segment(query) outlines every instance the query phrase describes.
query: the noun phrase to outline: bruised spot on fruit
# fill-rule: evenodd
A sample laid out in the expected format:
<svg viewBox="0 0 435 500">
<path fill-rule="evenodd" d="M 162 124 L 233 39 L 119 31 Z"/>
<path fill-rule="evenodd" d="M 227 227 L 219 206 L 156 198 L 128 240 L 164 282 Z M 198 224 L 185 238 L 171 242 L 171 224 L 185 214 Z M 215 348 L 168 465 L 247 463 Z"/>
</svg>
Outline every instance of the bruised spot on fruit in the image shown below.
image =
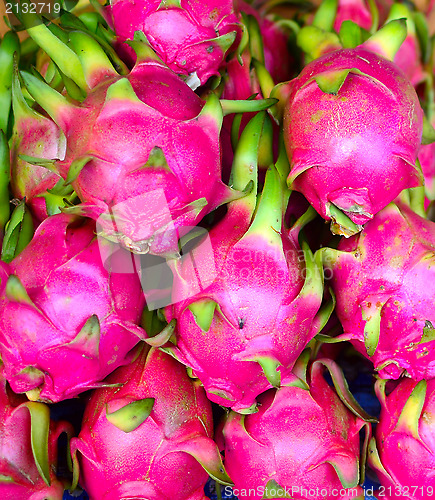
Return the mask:
<svg viewBox="0 0 435 500">
<path fill-rule="evenodd" d="M 402 266 L 403 257 L 402 259 L 402 257 L 397 255 L 398 256 L 394 256 L 390 261 L 390 266 L 394 268 L 398 268 Z"/>
<path fill-rule="evenodd" d="M 297 318 L 297 316 L 295 313 L 293 316 L 286 319 L 286 323 L 289 325 L 290 325 L 294 324 Z"/>
<path fill-rule="evenodd" d="M 421 418 L 426 424 L 431 425 L 432 425 L 433 421 L 433 415 L 430 413 L 426 411 L 424 411 L 421 416 Z"/>
<path fill-rule="evenodd" d="M 311 116 L 311 121 L 312 123 L 316 123 L 321 120 L 324 116 L 325 115 L 325 111 L 323 110 L 318 110 L 313 114 Z"/>
<path fill-rule="evenodd" d="M 218 15 L 219 13 L 217 8 L 215 8 L 210 12 L 209 17 L 210 20 L 214 20 L 218 18 Z"/>
<path fill-rule="evenodd" d="M 107 364 L 110 365 L 111 365 L 117 361 L 118 358 L 115 353 L 108 361 Z M 91 359 L 90 357 L 89 359 Z"/>
<path fill-rule="evenodd" d="M 425 347 L 423 350 L 417 353 L 417 358 L 421 358 L 427 356 L 429 354 L 429 350 Z"/>
<path fill-rule="evenodd" d="M 394 245 L 396 246 L 400 246 L 402 242 L 402 235 L 400 234 L 398 235 L 394 238 Z"/>
</svg>

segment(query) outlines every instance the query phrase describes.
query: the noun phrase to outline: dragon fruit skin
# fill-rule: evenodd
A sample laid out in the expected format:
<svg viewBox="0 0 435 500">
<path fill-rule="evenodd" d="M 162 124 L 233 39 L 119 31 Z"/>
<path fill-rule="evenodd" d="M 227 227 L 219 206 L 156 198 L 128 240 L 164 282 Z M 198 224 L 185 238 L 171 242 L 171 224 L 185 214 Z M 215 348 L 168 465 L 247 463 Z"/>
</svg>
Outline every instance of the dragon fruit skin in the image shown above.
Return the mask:
<svg viewBox="0 0 435 500">
<path fill-rule="evenodd" d="M 0 420 L 2 424 L 0 430 L 0 493 L 5 500 L 62 500 L 64 487 L 56 477 L 54 470 L 57 460 L 57 442 L 60 434 L 65 433 L 72 437 L 73 429 L 69 423 L 50 421 L 48 407 L 42 403 L 28 402 L 26 398 L 15 394 L 7 387 L 6 380 L 0 376 Z M 47 437 L 42 439 L 37 435 L 38 431 L 47 433 Z M 36 444 L 31 446 L 34 439 Z"/>
<path fill-rule="evenodd" d="M 43 166 L 31 164 L 20 157 L 20 155 L 49 159 L 64 157 L 66 145 L 59 127 L 49 118 L 31 109 L 26 103 L 18 86 L 18 79 L 14 77 L 12 86 L 14 119 L 14 125 L 11 143 L 11 190 L 14 197 L 21 199 L 25 198 L 37 222 L 41 222 L 48 216 L 46 199 L 48 190 L 53 189 L 61 177 Z"/>
<path fill-rule="evenodd" d="M 420 163 L 424 178 L 424 186 L 426 198 L 427 198 L 426 203 L 429 201 L 435 200 L 435 142 L 430 144 L 422 144 L 418 157 Z M 432 117 L 431 121 L 431 125 L 434 126 L 435 122 L 435 118 Z"/>
<path fill-rule="evenodd" d="M 425 76 L 421 60 L 422 58 L 418 40 L 415 30 L 410 32 L 398 52 L 393 62 L 401 69 L 412 84 L 415 87 L 424 81 Z"/>
<path fill-rule="evenodd" d="M 334 30 L 338 33 L 343 22 L 349 19 L 365 30 L 370 30 L 372 23 L 372 16 L 369 8 L 364 0 L 338 0 L 337 13 L 334 22 Z"/>
<path fill-rule="evenodd" d="M 376 385 L 376 391 L 381 404 L 381 412 L 376 430 L 376 439 L 372 438 L 369 448 L 368 463 L 377 473 L 381 485 L 379 498 L 392 499 L 426 500 L 432 497 L 435 488 L 434 439 L 433 416 L 435 409 L 435 379 L 417 382 L 404 377 L 388 396 L 385 395 L 385 381 L 378 381 Z"/>
<path fill-rule="evenodd" d="M 324 219 L 336 221 L 333 206 L 350 218 L 357 228 L 333 227 L 333 231 L 349 236 L 355 232 L 397 196 L 403 189 L 420 185 L 422 181 L 421 173 L 415 166 L 422 135 L 422 124 L 423 114 L 414 89 L 401 72 L 393 63 L 369 50 L 370 45 L 363 45 L 352 49 L 342 49 L 327 54 L 311 62 L 291 84 L 291 93 L 285 109 L 284 120 L 284 135 L 288 154 L 292 169 L 288 181 L 291 188 L 301 192 Z M 327 89 L 330 81 L 343 82 L 328 93 L 321 90 L 319 84 Z"/>
<path fill-rule="evenodd" d="M 371 434 L 366 422 L 349 411 L 323 377 L 323 367 L 320 360 L 312 365 L 309 383 L 294 376 L 292 381 L 276 390 L 272 389 L 259 396 L 259 412 L 245 416 L 232 411 L 226 419 L 222 430 L 226 469 L 234 484 L 234 491 L 239 499 L 249 498 L 262 499 L 265 489 L 282 488 L 275 497 L 283 498 L 284 487 L 288 497 L 295 500 L 364 499 L 362 488 L 358 486 L 359 476 L 360 444 L 359 431 L 366 425 L 366 438 Z"/>
<path fill-rule="evenodd" d="M 112 260 L 103 264 L 99 244 L 95 236 L 95 223 L 90 220 L 77 221 L 75 216 L 60 214 L 49 217 L 38 228 L 32 241 L 9 265 L 2 263 L 0 270 L 2 283 L 0 294 L 0 351 L 4 364 L 4 374 L 14 391 L 20 393 L 26 392 L 33 399 L 55 402 L 72 397 L 90 388 L 98 387 L 103 379 L 115 369 L 131 360 L 131 350 L 146 333 L 138 326 L 144 304 L 144 299 L 139 277 L 136 273 L 111 272 L 110 264 L 126 270 L 132 268 L 131 255 L 124 250 L 114 255 Z M 74 366 L 74 370 L 65 370 L 65 366 Z"/>
<path fill-rule="evenodd" d="M 340 242 L 337 250 L 325 250 L 332 278 L 330 282 L 337 299 L 336 311 L 344 330 L 343 339 L 350 340 L 356 349 L 371 360 L 382 378 L 398 378 L 404 371 L 414 380 L 435 377 L 435 353 L 433 349 L 433 299 L 435 292 L 435 281 L 432 277 L 433 271 L 435 240 L 435 224 L 417 215 L 405 205 L 390 204 L 373 218 L 360 234 Z"/>
<path fill-rule="evenodd" d="M 420 151 L 419 155 L 419 159 L 424 177 L 425 188 L 425 192 L 427 199 L 431 201 L 435 199 L 435 144 L 435 143 L 422 145 Z"/>
<path fill-rule="evenodd" d="M 81 432 L 78 437 L 71 440 L 71 452 L 73 457 L 75 478 L 80 468 L 79 480 L 92 499 L 107 500 L 119 500 L 125 498 L 146 498 L 150 500 L 169 500 L 175 498 L 182 500 L 205 500 L 204 486 L 208 478 L 208 472 L 228 484 L 228 478 L 224 472 L 218 448 L 212 437 L 213 427 L 211 406 L 201 386 L 188 377 L 184 366 L 160 350 L 143 348 L 136 360 L 130 365 L 119 369 L 108 378 L 109 383 L 121 383 L 123 387 L 97 389 L 91 397 L 86 408 Z M 155 404 L 148 411 L 129 414 L 123 413 L 134 402 L 152 403 L 152 398 Z"/>
<path fill-rule="evenodd" d="M 315 317 L 320 307 L 323 291 L 322 277 L 310 251 L 305 247 L 302 251 L 298 242 L 299 226 L 295 225 L 290 231 L 282 225 L 283 209 L 280 201 L 283 196 L 280 175 L 272 167 L 266 174 L 265 186 L 255 216 L 251 221 L 255 203 L 249 207 L 249 199 L 253 194 L 231 203 L 226 217 L 208 233 L 212 249 L 201 244 L 192 251 L 192 259 L 187 259 L 174 268 L 173 303 L 165 309 L 166 320 L 177 320 L 175 333 L 176 345 L 164 346 L 179 360 L 190 367 L 203 384 L 210 400 L 238 411 L 248 411 L 254 407 L 256 396 L 273 386 L 278 386 L 315 333 Z M 249 134 L 254 121 L 259 119 L 258 114 L 245 128 L 239 145 L 244 143 L 245 134 Z M 202 277 L 201 283 L 197 283 L 198 272 Z M 214 273 L 209 272 L 212 261 Z M 185 292 L 195 290 L 196 294 Z"/>
<path fill-rule="evenodd" d="M 269 388 L 271 384 L 257 360 L 272 358 L 272 361 L 282 366 L 281 377 L 286 373 L 312 336 L 310 326 L 320 304 L 319 296 L 307 297 L 299 296 L 304 281 L 297 275 L 302 266 L 294 259 L 285 260 L 268 257 L 268 246 L 258 238 L 246 238 L 241 244 L 236 242 L 221 264 L 215 252 L 215 261 L 220 270 L 217 280 L 200 294 L 166 308 L 166 320 L 177 319 L 176 338 L 178 344 L 170 349 L 180 361 L 193 369 L 193 373 L 201 380 L 211 401 L 241 411 L 251 408 L 255 403 L 256 396 Z M 205 306 L 217 303 L 221 311 L 215 313 L 209 329 L 205 331 L 197 322 L 193 310 L 194 305 Z M 213 237 L 225 228 L 229 233 L 235 221 L 228 219 L 209 235 L 214 248 L 222 243 Z M 297 247 L 293 246 L 289 237 L 283 232 L 284 245 L 291 256 L 298 255 Z M 304 329 L 300 325 L 304 320 L 307 325 Z"/>
<path fill-rule="evenodd" d="M 257 21 L 251 29 L 259 29 L 257 34 L 262 40 L 262 49 L 265 68 L 274 82 L 278 83 L 290 80 L 295 73 L 294 69 L 295 61 L 288 48 L 289 42 L 289 37 L 279 24 L 278 20 L 260 15 L 258 11 L 245 2 L 239 1 L 239 10 Z M 227 62 L 224 78 L 225 82 L 222 93 L 222 98 L 229 99 L 250 99 L 255 93 L 258 100 L 263 97 L 257 72 L 252 66 L 255 59 L 262 55 L 251 54 L 249 44 L 238 57 L 233 57 Z M 263 139 L 264 146 L 260 147 L 259 168 L 265 171 L 277 158 L 279 138 L 279 128 L 274 120 L 270 120 L 271 130 L 267 139 Z M 233 150 L 231 142 L 231 132 L 235 115 L 224 116 L 221 134 L 222 152 L 222 169 L 224 178 L 230 174 L 233 158 Z M 239 129 L 239 136 L 248 122 L 253 117 L 253 113 L 243 113 Z M 264 152 L 262 155 L 261 148 Z"/>
<path fill-rule="evenodd" d="M 232 191 L 221 182 L 219 135 L 221 123 L 219 104 L 207 106 L 188 86 L 171 71 L 159 62 L 137 63 L 128 77 L 121 77 L 113 72 L 104 78 L 92 74 L 93 88 L 80 106 L 72 105 L 53 90 L 41 85 L 32 75 L 23 74 L 27 87 L 42 107 L 46 107 L 66 136 L 66 156 L 55 162 L 55 167 L 64 179 L 79 165 L 79 174 L 70 183 L 82 202 L 81 209 L 83 214 L 98 220 L 100 231 L 104 236 L 120 240 L 123 245 L 137 253 L 174 254 L 177 250 L 178 231 L 180 227 L 193 226 L 206 214 L 231 197 Z"/>
<path fill-rule="evenodd" d="M 262 38 L 262 47 L 265 67 L 275 83 L 279 83 L 290 79 L 294 73 L 294 59 L 288 48 L 288 43 L 289 37 L 275 19 L 263 16 L 254 8 L 249 4 L 241 0 L 239 1 L 239 9 L 247 16 L 255 18 L 259 32 L 255 34 Z M 225 81 L 222 96 L 227 99 L 247 99 L 254 94 L 261 94 L 261 88 L 256 73 L 251 67 L 253 55 L 248 44 L 240 55 L 241 61 L 238 57 L 234 57 L 228 60 L 224 77 Z M 261 57 L 261 54 L 256 56 Z"/>
<path fill-rule="evenodd" d="M 396 19 L 406 19 L 407 29 L 407 35 L 404 41 L 398 50 L 394 58 L 394 62 L 403 72 L 415 88 L 424 81 L 425 77 L 423 66 L 421 49 L 412 12 L 408 6 L 404 4 L 395 3 L 390 10 L 389 15 L 386 22 Z"/>
<path fill-rule="evenodd" d="M 289 80 L 295 72 L 294 67 L 295 60 L 289 49 L 289 35 L 279 22 L 281 20 L 279 16 L 268 16 L 245 1 L 241 0 L 238 3 L 239 10 L 246 16 L 250 16 L 256 20 L 259 30 L 258 36 L 261 36 L 264 61 L 264 65 L 275 83 L 279 83 Z M 226 72 L 229 73 L 229 63 L 233 64 L 237 58 L 232 58 L 227 62 Z M 258 55 L 250 53 L 250 57 L 261 57 L 261 53 Z M 250 96 L 243 96 L 231 97 L 234 98 L 246 98 Z M 249 60 L 248 68 L 252 62 Z M 255 47 L 254 50 L 262 50 Z"/>
<path fill-rule="evenodd" d="M 110 14 L 116 34 L 120 42 L 133 39 L 135 31 L 142 31 L 152 47 L 163 61 L 176 73 L 187 77 L 191 75 L 201 86 L 212 76 L 218 75 L 228 51 L 240 35 L 241 31 L 238 16 L 235 11 L 232 0 L 210 0 L 206 2 L 202 2 L 195 0 L 182 0 L 163 5 L 159 0 L 134 2 L 130 0 L 114 0 L 111 5 Z M 121 51 L 126 51 L 134 61 L 134 53 L 126 44 L 122 44 Z"/>
</svg>

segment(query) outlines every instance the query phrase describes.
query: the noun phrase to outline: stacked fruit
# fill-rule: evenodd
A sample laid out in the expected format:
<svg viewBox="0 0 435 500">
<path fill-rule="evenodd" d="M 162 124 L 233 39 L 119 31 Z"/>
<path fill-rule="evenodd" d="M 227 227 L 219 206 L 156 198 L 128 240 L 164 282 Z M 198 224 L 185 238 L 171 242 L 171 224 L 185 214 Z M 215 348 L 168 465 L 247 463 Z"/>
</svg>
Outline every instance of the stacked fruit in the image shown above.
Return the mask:
<svg viewBox="0 0 435 500">
<path fill-rule="evenodd" d="M 331 0 L 295 7 L 273 0 L 258 2 L 159 0 L 35 4 L 24 0 L 9 5 L 9 27 L 0 44 L 0 224 L 2 243 L 0 267 L 0 426 L 0 491 L 6 499 L 61 499 L 67 489 L 77 496 L 83 488 L 91 499 L 203 500 L 211 477 L 219 499 L 232 493 L 239 498 L 362 499 L 368 494 L 365 472 L 376 481 L 376 498 L 424 500 L 433 496 L 435 483 L 435 384 L 435 223 L 431 219 L 435 198 L 434 57 L 430 26 L 433 5 Z M 369 389 L 382 407 L 378 420 L 363 409 L 352 394 L 341 368 L 353 364 L 371 374 Z"/>
</svg>

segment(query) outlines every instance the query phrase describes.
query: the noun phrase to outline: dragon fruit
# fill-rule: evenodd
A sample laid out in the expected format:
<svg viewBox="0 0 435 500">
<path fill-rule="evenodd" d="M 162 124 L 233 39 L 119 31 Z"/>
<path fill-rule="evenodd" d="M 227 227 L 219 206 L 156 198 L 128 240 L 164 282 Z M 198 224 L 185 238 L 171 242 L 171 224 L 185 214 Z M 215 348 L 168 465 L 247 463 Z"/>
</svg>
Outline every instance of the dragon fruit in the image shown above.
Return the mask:
<svg viewBox="0 0 435 500">
<path fill-rule="evenodd" d="M 290 79 L 294 73 L 294 56 L 288 51 L 289 36 L 279 23 L 280 19 L 276 18 L 263 16 L 249 4 L 241 1 L 238 6 L 243 14 L 244 26 L 247 36 L 247 41 L 240 45 L 238 49 L 238 57 L 231 58 L 227 63 L 225 74 L 223 75 L 224 83 L 222 95 L 225 99 L 247 99 L 256 94 L 261 94 L 261 87 L 257 70 L 259 64 L 268 71 L 272 82 L 279 83 Z"/>
<path fill-rule="evenodd" d="M 288 49 L 289 43 L 289 36 L 279 24 L 279 19 L 263 16 L 250 5 L 240 1 L 239 7 L 243 15 L 245 29 L 249 43 L 239 45 L 239 57 L 231 58 L 227 63 L 223 81 L 222 98 L 227 99 L 248 99 L 255 95 L 257 99 L 261 99 L 264 94 L 268 98 L 273 84 L 289 80 L 295 73 L 294 69 L 295 63 L 294 58 Z M 224 117 L 221 135 L 223 157 L 222 162 L 223 177 L 230 173 L 233 159 L 233 144 L 235 150 L 236 142 L 247 123 L 253 117 L 253 113 L 245 113 L 237 123 L 238 131 L 233 128 L 235 116 L 231 115 Z M 267 116 L 268 127 L 264 126 L 263 133 L 260 144 L 258 164 L 260 169 L 267 170 L 270 164 L 275 162 L 278 150 L 279 127 L 274 120 Z"/>
<path fill-rule="evenodd" d="M 74 196 L 71 186 L 63 187 L 60 194 L 55 194 L 55 186 L 62 180 L 60 176 L 40 165 L 34 165 L 25 160 L 25 156 L 48 159 L 64 157 L 66 145 L 62 132 L 52 120 L 30 108 L 23 96 L 19 84 L 18 77 L 16 74 L 12 81 L 13 108 L 14 114 L 14 125 L 11 143 L 11 189 L 14 196 L 19 199 L 25 199 L 36 221 L 40 222 L 50 215 L 59 212 L 59 205 L 64 206 L 63 197 L 70 195 Z"/>
<path fill-rule="evenodd" d="M 225 484 L 229 484 L 229 479 L 225 473 L 217 445 L 212 439 L 213 424 L 211 406 L 199 384 L 189 378 L 183 365 L 161 351 L 143 346 L 136 360 L 130 365 L 119 369 L 108 378 L 108 383 L 123 384 L 121 388 L 115 387 L 96 390 L 87 404 L 82 429 L 78 438 L 71 439 L 71 451 L 74 462 L 74 476 L 87 491 L 91 500 L 115 500 L 137 498 L 145 498 L 149 500 L 205 500 L 204 487 L 209 474 Z"/>
<path fill-rule="evenodd" d="M 426 76 L 423 67 L 422 54 L 414 20 L 411 10 L 404 4 L 394 3 L 391 9 L 387 21 L 388 22 L 395 19 L 406 19 L 407 27 L 407 35 L 404 41 L 398 50 L 394 58 L 394 62 L 404 73 L 413 86 L 416 87 L 425 80 Z"/>
<path fill-rule="evenodd" d="M 427 200 L 431 201 L 435 200 L 435 143 L 430 144 L 426 144 L 421 146 L 420 152 L 418 157 L 419 159 L 424 177 L 425 195 L 426 193 Z"/>
<path fill-rule="evenodd" d="M 26 397 L 14 394 L 8 386 L 5 379 L 0 376 L 0 493 L 5 500 L 62 500 L 64 487 L 60 480 L 56 478 L 55 471 L 58 449 L 58 438 L 63 432 L 70 438 L 73 432 L 72 426 L 65 422 L 58 422 L 50 421 L 49 409 L 45 404 L 27 401 Z"/>
<path fill-rule="evenodd" d="M 123 77 L 118 74 L 103 51 L 93 39 L 84 33 L 73 31 L 68 36 L 77 53 L 61 43 L 65 54 L 49 53 L 59 66 L 67 56 L 71 59 L 63 68 L 88 94 L 82 103 L 73 103 L 30 73 L 21 73 L 28 91 L 57 124 L 66 138 L 66 155 L 54 160 L 49 168 L 59 173 L 72 186 L 83 204 L 75 211 L 98 220 L 100 233 L 104 236 L 120 241 L 124 246 L 137 253 L 152 253 L 160 255 L 175 255 L 178 250 L 178 232 L 181 227 L 196 225 L 203 216 L 221 204 L 243 194 L 234 192 L 221 182 L 219 135 L 223 114 L 222 106 L 215 95 L 211 94 L 206 104 L 176 75 L 152 56 L 146 46 L 138 42 L 132 42 L 139 54 L 137 64 L 128 76 Z M 54 35 L 40 24 L 34 37 L 42 43 Z M 47 160 L 40 163 L 47 166 Z"/>
<path fill-rule="evenodd" d="M 277 390 L 272 389 L 259 396 L 260 405 L 257 413 L 248 415 L 231 412 L 227 417 L 222 430 L 225 456 L 225 467 L 235 486 L 233 491 L 239 499 L 286 498 L 301 500 L 364 499 L 364 493 L 359 485 L 360 469 L 364 471 L 364 458 L 360 463 L 360 430 L 365 428 L 365 448 L 370 436 L 369 417 L 356 403 L 347 391 L 346 383 L 337 365 L 332 360 L 320 359 L 312 364 L 308 372 L 301 370 Z M 334 382 L 343 401 L 326 382 L 323 376 L 324 365 L 330 369 Z M 355 414 L 346 407 L 352 408 Z"/>
<path fill-rule="evenodd" d="M 234 9 L 233 0 L 216 0 L 201 2 L 194 0 L 177 0 L 163 3 L 159 0 L 148 1 L 114 0 L 111 5 L 109 14 L 116 34 L 120 42 L 133 39 L 136 31 L 142 31 L 150 44 L 159 56 L 174 72 L 187 78 L 192 87 L 205 84 L 211 76 L 217 76 L 231 47 L 235 44 L 236 38 L 240 38 L 241 30 L 238 16 Z M 134 61 L 134 52 L 123 44 L 121 48 L 127 52 Z"/>
<path fill-rule="evenodd" d="M 101 251 L 108 242 L 98 242 L 95 236 L 95 223 L 91 220 L 81 220 L 74 216 L 59 213 L 48 218 L 39 226 L 32 241 L 10 264 L 0 263 L 1 282 L 0 299 L 0 353 L 4 363 L 4 375 L 16 393 L 26 392 L 29 398 L 53 402 L 72 397 L 88 389 L 100 386 L 103 379 L 116 368 L 131 361 L 131 350 L 146 333 L 138 325 L 144 305 L 144 298 L 138 274 L 131 272 L 113 272 L 111 267 L 127 270 L 133 267 L 130 253 L 122 249 L 111 256 L 111 261 L 102 262 Z"/>
<path fill-rule="evenodd" d="M 379 399 L 381 403 L 381 412 L 376 430 L 376 439 L 372 438 L 369 447 L 368 463 L 377 472 L 381 485 L 378 492 L 378 498 L 388 500 L 398 499 L 415 500 L 426 500 L 432 497 L 435 489 L 434 436 L 433 412 L 435 411 L 435 379 L 417 382 L 404 377 L 390 394 L 386 395 L 384 380 L 378 380 L 375 387 Z"/>
<path fill-rule="evenodd" d="M 341 26 L 344 21 L 348 20 L 352 21 L 362 28 L 368 31 L 372 25 L 372 14 L 366 0 L 338 0 L 337 11 L 334 23 L 334 28 L 336 32 L 339 32 Z"/>
<path fill-rule="evenodd" d="M 332 278 L 330 282 L 337 299 L 336 311 L 344 329 L 343 340 L 350 340 L 358 351 L 369 358 L 382 378 L 397 378 L 404 373 L 417 380 L 435 377 L 434 318 L 433 298 L 435 293 L 435 279 L 431 278 L 434 272 L 435 224 L 414 213 L 408 206 L 400 203 L 389 205 L 368 222 L 361 233 L 347 240 L 343 239 L 338 246 L 338 250 L 323 249 L 325 263 L 329 267 Z"/>
<path fill-rule="evenodd" d="M 426 199 L 425 202 L 425 206 L 426 210 L 431 201 L 435 200 L 435 142 L 427 143 L 422 144 L 418 157 L 424 177 L 424 187 Z M 434 110 L 435 112 L 434 102 L 428 106 L 427 118 L 429 123 L 432 127 L 435 125 L 435 117 Z"/>
<path fill-rule="evenodd" d="M 296 79 L 290 82 L 291 92 L 284 114 L 284 136 L 291 167 L 288 182 L 291 188 L 301 192 L 324 219 L 333 221 L 332 231 L 349 237 L 358 232 L 367 221 L 394 199 L 403 189 L 423 184 L 421 171 L 415 164 L 422 136 L 423 113 L 414 89 L 397 66 L 382 56 L 392 55 L 406 35 L 405 20 L 391 21 L 363 44 L 353 49 L 342 49 L 328 53 L 307 65 Z"/>
<path fill-rule="evenodd" d="M 201 242 L 186 259 L 173 263 L 174 276 L 172 304 L 164 310 L 167 321 L 176 320 L 175 345 L 169 343 L 163 348 L 192 369 L 193 374 L 201 380 L 210 400 L 233 409 L 246 412 L 255 410 L 255 397 L 272 386 L 279 386 L 304 348 L 316 333 L 319 325 L 316 315 L 321 305 L 323 288 L 322 274 L 307 245 L 299 246 L 298 237 L 305 215 L 289 231 L 283 226 L 284 182 L 275 168 L 271 167 L 266 175 L 265 185 L 258 205 L 255 211 L 256 188 L 247 196 L 230 204 L 227 215 L 208 235 L 211 247 Z M 256 186 L 256 162 L 262 115 L 257 115 L 244 130 L 237 149 L 232 181 L 236 188 L 250 180 Z"/>
</svg>

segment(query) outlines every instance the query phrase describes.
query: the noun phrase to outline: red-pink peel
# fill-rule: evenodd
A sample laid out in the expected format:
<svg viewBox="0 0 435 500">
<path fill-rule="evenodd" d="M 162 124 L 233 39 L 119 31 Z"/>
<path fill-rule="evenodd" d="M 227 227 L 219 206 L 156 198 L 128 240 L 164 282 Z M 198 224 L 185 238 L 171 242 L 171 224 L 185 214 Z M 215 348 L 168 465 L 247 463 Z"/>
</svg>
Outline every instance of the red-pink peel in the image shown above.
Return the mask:
<svg viewBox="0 0 435 500">
<path fill-rule="evenodd" d="M 435 223 L 420 217 L 404 204 L 390 204 L 367 223 L 360 234 L 339 242 L 338 251 L 324 249 L 325 264 L 330 270 L 332 277 L 330 282 L 337 300 L 336 311 L 344 330 L 343 339 L 350 340 L 356 349 L 370 359 L 382 378 L 397 378 L 404 373 L 417 380 L 435 377 L 434 326 L 435 322 L 433 300 L 435 294 L 434 263 L 435 235 Z"/>
<path fill-rule="evenodd" d="M 308 64 L 297 78 L 291 82 L 291 93 L 284 114 L 284 136 L 291 166 L 291 172 L 288 181 L 291 188 L 302 192 L 322 217 L 337 222 L 333 230 L 348 236 L 360 230 L 363 225 L 397 196 L 403 189 L 420 185 L 422 181 L 421 171 L 415 165 L 422 135 L 422 124 L 423 114 L 415 90 L 402 72 L 391 62 L 371 51 L 380 47 L 369 39 L 365 44 L 354 49 L 344 49 L 331 52 Z M 339 222 L 336 210 L 351 219 L 349 224 Z"/>
<path fill-rule="evenodd" d="M 65 422 L 58 422 L 50 421 L 49 410 L 45 404 L 27 401 L 25 397 L 14 394 L 8 386 L 5 379 L 0 374 L 0 494 L 4 500 L 58 500 L 63 497 L 64 485 L 56 476 L 55 471 L 58 453 L 58 437 L 65 432 L 70 438 L 73 433 L 72 426 Z"/>
<path fill-rule="evenodd" d="M 71 450 L 74 461 L 74 473 L 92 500 L 115 500 L 137 498 L 146 498 L 150 500 L 206 500 L 204 486 L 208 478 L 208 472 L 220 480 L 228 483 L 217 446 L 212 439 L 213 428 L 211 406 L 202 388 L 187 376 L 185 367 L 161 351 L 144 347 L 135 361 L 129 365 L 118 370 L 107 379 L 108 383 L 123 384 L 119 389 L 115 387 L 96 390 L 89 401 L 85 411 L 82 429 L 78 438 L 71 439 Z"/>
<path fill-rule="evenodd" d="M 98 242 L 95 233 L 95 223 L 90 220 L 78 220 L 73 216 L 60 214 L 51 216 L 40 225 L 29 245 L 9 264 L 1 263 L 0 320 L 0 351 L 4 364 L 4 374 L 15 392 L 27 392 L 31 397 L 54 402 L 75 396 L 88 389 L 101 385 L 102 380 L 118 366 L 128 363 L 131 359 L 130 351 L 146 333 L 138 325 L 144 304 L 144 298 L 139 277 L 133 266 L 130 253 L 122 250 L 103 263 L 101 248 L 109 243 Z"/>
<path fill-rule="evenodd" d="M 407 378 L 403 378 L 392 392 L 386 395 L 385 381 L 379 380 L 376 385 L 376 391 L 381 404 L 381 412 L 376 430 L 376 437 L 371 440 L 369 451 L 369 464 L 377 473 L 381 486 L 378 497 L 387 500 L 428 500 L 433 496 L 435 487 L 435 465 L 434 454 L 435 450 L 434 429 L 435 397 L 435 379 L 417 382 Z"/>
<path fill-rule="evenodd" d="M 241 31 L 238 16 L 235 11 L 232 0 L 209 0 L 200 2 L 196 0 L 185 0 L 163 3 L 158 0 L 146 1 L 116 0 L 111 3 L 110 15 L 114 30 L 120 42 L 133 39 L 136 31 L 142 31 L 145 35 L 151 46 L 165 63 L 176 73 L 190 78 L 195 85 L 204 84 L 212 76 L 217 76 L 229 50 L 239 36 Z M 119 48 L 134 60 L 134 52 L 124 44 Z"/>
<path fill-rule="evenodd" d="M 228 415 L 223 427 L 223 442 L 225 453 L 225 466 L 235 486 L 234 490 L 240 499 L 254 498 L 260 500 L 267 486 L 271 498 L 290 498 L 297 500 L 345 500 L 365 498 L 362 489 L 358 486 L 360 458 L 360 430 L 367 425 L 362 418 L 353 414 L 343 403 L 323 377 L 323 359 L 312 364 L 308 377 L 302 380 L 295 376 L 277 390 L 269 390 L 260 396 L 258 413 L 243 415 L 233 412 Z M 337 368 L 331 360 L 324 361 L 337 373 Z"/>
</svg>

